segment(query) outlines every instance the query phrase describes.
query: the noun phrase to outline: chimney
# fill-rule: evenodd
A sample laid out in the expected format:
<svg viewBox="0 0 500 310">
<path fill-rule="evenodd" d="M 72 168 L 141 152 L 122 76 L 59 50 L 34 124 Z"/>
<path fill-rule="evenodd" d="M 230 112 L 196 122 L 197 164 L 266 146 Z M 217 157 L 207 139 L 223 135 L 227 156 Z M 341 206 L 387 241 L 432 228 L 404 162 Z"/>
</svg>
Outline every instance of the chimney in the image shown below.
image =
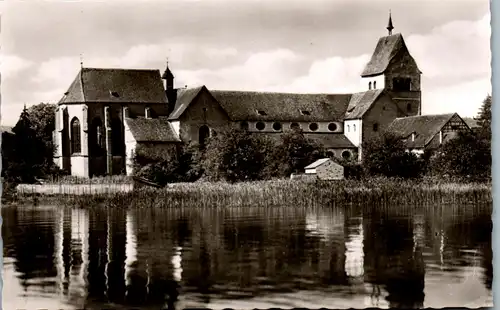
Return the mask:
<svg viewBox="0 0 500 310">
<path fill-rule="evenodd" d="M 151 111 L 149 107 L 146 107 L 145 110 L 145 117 L 146 119 L 150 119 L 151 117 Z"/>
</svg>

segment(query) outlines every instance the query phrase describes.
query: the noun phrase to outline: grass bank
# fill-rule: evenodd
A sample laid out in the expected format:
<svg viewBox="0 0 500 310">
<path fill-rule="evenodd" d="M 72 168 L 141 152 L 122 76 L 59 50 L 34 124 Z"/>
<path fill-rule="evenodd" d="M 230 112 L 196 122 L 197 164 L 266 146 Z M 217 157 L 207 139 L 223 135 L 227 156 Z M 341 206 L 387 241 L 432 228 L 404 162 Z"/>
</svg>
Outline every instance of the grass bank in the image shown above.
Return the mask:
<svg viewBox="0 0 500 310">
<path fill-rule="evenodd" d="M 443 205 L 492 204 L 491 183 L 470 183 L 442 182 L 434 180 L 422 180 L 414 181 L 391 179 L 378 179 L 374 178 L 362 181 L 346 180 L 330 182 L 317 182 L 311 183 L 286 180 L 251 182 L 234 184 L 219 182 L 177 183 L 162 189 L 144 188 L 128 193 L 122 193 L 97 195 L 38 197 L 39 200 L 48 199 L 58 204 L 69 205 L 77 205 L 83 207 L 90 207 L 102 205 L 113 207 L 160 208 L 193 207 L 244 206 L 305 206 L 348 205 L 352 204 L 397 206 L 406 205 Z M 34 197 L 24 197 L 31 200 Z"/>
</svg>

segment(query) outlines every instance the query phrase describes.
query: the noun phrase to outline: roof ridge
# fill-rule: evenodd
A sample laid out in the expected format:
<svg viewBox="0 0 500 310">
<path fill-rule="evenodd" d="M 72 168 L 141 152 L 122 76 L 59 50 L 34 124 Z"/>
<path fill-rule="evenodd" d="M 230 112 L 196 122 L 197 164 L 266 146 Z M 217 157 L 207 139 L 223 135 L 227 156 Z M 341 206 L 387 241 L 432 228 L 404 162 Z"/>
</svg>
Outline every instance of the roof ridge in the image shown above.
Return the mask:
<svg viewBox="0 0 500 310">
<path fill-rule="evenodd" d="M 441 116 L 453 116 L 453 115 L 458 113 L 454 112 L 452 113 L 433 114 L 417 115 L 405 116 L 396 118 L 396 120 L 399 119 L 404 119 L 413 118 L 424 117 Z"/>
<path fill-rule="evenodd" d="M 237 90 L 225 90 L 213 89 L 209 91 L 212 92 L 222 92 L 231 93 L 229 92 L 238 93 L 243 93 L 264 94 L 274 94 L 293 95 L 351 95 L 354 93 L 308 93 L 288 92 L 267 91 L 257 91 Z"/>
<path fill-rule="evenodd" d="M 150 72 L 157 71 L 161 71 L 158 69 L 153 69 L 135 68 L 121 68 L 103 67 L 85 67 L 81 69 L 84 70 L 90 71 L 91 70 L 97 70 L 108 71 L 112 70 L 117 71 L 152 71 Z"/>
</svg>

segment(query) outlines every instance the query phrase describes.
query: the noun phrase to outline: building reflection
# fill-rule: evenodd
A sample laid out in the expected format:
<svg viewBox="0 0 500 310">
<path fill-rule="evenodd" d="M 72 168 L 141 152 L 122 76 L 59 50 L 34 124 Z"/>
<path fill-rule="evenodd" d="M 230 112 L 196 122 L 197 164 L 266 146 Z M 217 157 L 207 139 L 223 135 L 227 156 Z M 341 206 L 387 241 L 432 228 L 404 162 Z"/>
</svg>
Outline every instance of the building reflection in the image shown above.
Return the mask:
<svg viewBox="0 0 500 310">
<path fill-rule="evenodd" d="M 71 259 L 70 266 L 69 289 L 70 298 L 73 299 L 83 300 L 86 298 L 87 280 L 88 254 L 89 246 L 88 242 L 89 226 L 88 210 L 78 209 L 75 208 L 70 211 L 71 215 L 70 223 L 71 231 Z"/>
<path fill-rule="evenodd" d="M 389 294 L 385 297 L 390 307 L 407 308 L 423 308 L 425 267 L 420 247 L 415 247 L 414 238 L 414 224 L 412 218 L 408 216 L 404 217 L 390 216 L 383 212 L 379 212 L 374 210 L 364 215 L 364 221 L 365 241 L 364 246 L 365 268 L 365 281 L 372 285 L 374 300 L 381 292 L 381 287 Z"/>
<path fill-rule="evenodd" d="M 364 255 L 363 246 L 364 240 L 363 221 L 363 217 L 354 217 L 349 219 L 347 229 L 347 233 L 345 246 L 346 250 L 345 269 L 346 275 L 351 278 L 357 279 L 358 281 L 363 279 L 364 273 Z"/>
</svg>

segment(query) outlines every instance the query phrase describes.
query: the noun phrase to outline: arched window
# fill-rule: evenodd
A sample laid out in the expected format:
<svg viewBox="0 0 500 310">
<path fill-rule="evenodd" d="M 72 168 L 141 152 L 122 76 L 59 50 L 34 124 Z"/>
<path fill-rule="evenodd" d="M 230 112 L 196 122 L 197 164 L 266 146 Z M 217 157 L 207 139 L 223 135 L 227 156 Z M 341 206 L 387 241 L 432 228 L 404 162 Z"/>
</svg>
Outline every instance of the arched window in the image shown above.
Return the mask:
<svg viewBox="0 0 500 310">
<path fill-rule="evenodd" d="M 210 136 L 210 130 L 208 126 L 204 125 L 200 127 L 199 132 L 199 144 L 201 148 L 204 148 L 206 145 L 207 140 Z"/>
<path fill-rule="evenodd" d="M 350 125 L 347 125 L 347 132 L 350 132 Z"/>
<path fill-rule="evenodd" d="M 125 152 L 125 148 L 123 130 L 123 126 L 121 120 L 117 118 L 116 118 L 112 120 L 112 130 L 111 134 L 112 140 L 112 154 L 118 156 L 123 156 Z"/>
<path fill-rule="evenodd" d="M 412 111 L 412 107 L 411 103 L 408 103 L 407 106 L 407 112 L 411 112 Z"/>
<path fill-rule="evenodd" d="M 356 130 L 356 126 L 357 125 L 353 124 L 353 132 L 357 131 Z"/>
<path fill-rule="evenodd" d="M 370 80 L 369 85 L 369 90 L 373 89 L 372 88 L 372 83 Z"/>
<path fill-rule="evenodd" d="M 376 81 L 374 81 L 373 84 L 373 89 L 376 89 Z"/>
<path fill-rule="evenodd" d="M 102 154 L 105 145 L 104 138 L 104 131 L 102 122 L 100 118 L 96 116 L 92 121 L 89 138 L 90 142 L 90 151 L 92 155 L 98 156 Z"/>
<path fill-rule="evenodd" d="M 379 126 L 378 123 L 374 123 L 373 126 L 373 130 L 374 132 L 378 131 Z"/>
<path fill-rule="evenodd" d="M 82 152 L 81 151 L 81 140 L 80 123 L 78 119 L 79 118 L 74 117 L 71 122 L 71 153 L 73 154 Z"/>
</svg>

